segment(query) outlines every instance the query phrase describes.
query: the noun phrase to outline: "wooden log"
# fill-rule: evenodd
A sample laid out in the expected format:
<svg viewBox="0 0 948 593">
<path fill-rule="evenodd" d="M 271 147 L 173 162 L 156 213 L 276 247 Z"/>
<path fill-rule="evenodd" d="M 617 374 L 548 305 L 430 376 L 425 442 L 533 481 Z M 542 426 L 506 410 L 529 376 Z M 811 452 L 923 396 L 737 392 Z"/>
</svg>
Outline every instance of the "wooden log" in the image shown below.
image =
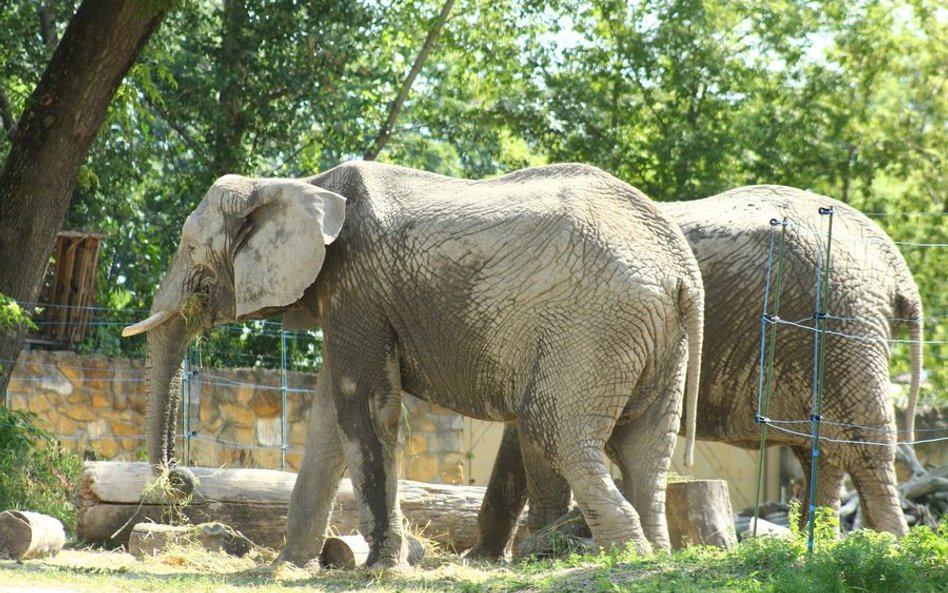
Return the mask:
<svg viewBox="0 0 948 593">
<path fill-rule="evenodd" d="M 56 518 L 34 512 L 9 510 L 0 513 L 0 557 L 17 560 L 54 556 L 61 550 L 65 542 L 65 533 L 62 523 Z"/>
<path fill-rule="evenodd" d="M 193 523 L 218 521 L 231 526 L 257 544 L 275 549 L 283 548 L 289 499 L 296 478 L 295 474 L 270 470 L 239 469 L 190 468 L 198 480 L 191 503 L 176 509 Z M 153 477 L 147 463 L 115 462 L 87 462 L 79 480 L 78 499 L 79 513 L 77 535 L 82 541 L 100 545 L 117 546 L 126 544 L 134 524 L 144 521 L 171 523 L 168 509 L 158 504 L 163 499 L 158 491 L 146 488 Z M 483 487 L 430 484 L 404 480 L 399 482 L 399 495 L 402 511 L 412 529 L 416 529 L 425 537 L 456 551 L 463 551 L 473 546 L 477 539 L 477 516 L 483 495 Z M 355 533 L 359 525 L 359 517 L 350 480 L 342 480 L 336 495 L 330 525 L 332 533 L 347 534 Z"/>
<path fill-rule="evenodd" d="M 320 565 L 326 568 L 352 569 L 364 565 L 370 552 L 368 542 L 360 535 L 331 536 L 327 538 L 320 556 Z M 408 561 L 409 565 L 416 565 L 424 558 L 425 552 L 423 545 L 414 537 L 408 536 L 409 552 Z"/>
<path fill-rule="evenodd" d="M 710 545 L 728 549 L 734 547 L 737 542 L 727 484 L 724 480 L 691 480 L 679 482 L 669 483 L 666 492 L 666 513 L 672 549 L 680 549 L 690 545 Z"/>
<path fill-rule="evenodd" d="M 325 568 L 352 569 L 365 563 L 370 552 L 369 545 L 361 535 L 346 535 L 344 536 L 336 536 L 327 538 L 320 556 L 320 565 Z"/>
<path fill-rule="evenodd" d="M 253 503 L 206 502 L 192 504 L 179 508 L 180 513 L 192 524 L 219 522 L 233 527 L 255 544 L 277 550 L 284 546 L 288 505 Z M 101 503 L 81 508 L 77 530 L 77 538 L 84 542 L 111 548 L 128 545 L 133 528 L 140 523 L 166 523 L 178 522 L 169 513 L 167 507 L 151 504 L 143 505 Z"/>
<path fill-rule="evenodd" d="M 241 558 L 252 549 L 253 545 L 249 540 L 228 526 L 221 523 L 206 523 L 195 525 L 169 525 L 147 522 L 135 524 L 131 531 L 128 544 L 128 550 L 130 554 L 139 558 L 156 555 L 175 545 L 181 546 L 196 545 L 213 552 L 224 552 Z"/>
</svg>

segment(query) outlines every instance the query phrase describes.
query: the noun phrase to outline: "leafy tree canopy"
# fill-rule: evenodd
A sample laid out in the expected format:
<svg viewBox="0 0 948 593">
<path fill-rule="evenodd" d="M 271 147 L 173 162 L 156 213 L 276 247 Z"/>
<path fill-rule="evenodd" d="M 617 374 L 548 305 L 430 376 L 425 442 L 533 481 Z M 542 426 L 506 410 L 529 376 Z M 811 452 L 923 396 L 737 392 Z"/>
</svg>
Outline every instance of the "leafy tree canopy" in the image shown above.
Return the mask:
<svg viewBox="0 0 948 593">
<path fill-rule="evenodd" d="M 877 220 L 897 241 L 944 245 L 948 229 L 944 216 L 905 213 L 948 211 L 946 64 L 948 60 L 948 12 L 935 0 L 804 1 L 800 0 L 560 0 L 554 1 L 458 0 L 414 85 L 379 159 L 454 175 L 483 177 L 542 162 L 581 161 L 599 165 L 659 200 L 695 200 L 746 183 L 777 183 L 806 188 L 844 200 L 867 212 L 888 214 Z M 99 286 L 101 304 L 130 311 L 129 321 L 146 308 L 174 249 L 182 221 L 217 176 L 226 172 L 288 176 L 309 174 L 367 153 L 444 2 L 434 1 L 275 0 L 271 2 L 192 0 L 173 10 L 127 78 L 81 174 L 66 226 L 108 233 Z M 5 153 L 16 120 L 76 3 L 11 1 L 0 16 L 0 145 Z M 906 245 L 904 251 L 924 294 L 928 340 L 948 341 L 944 295 L 945 248 Z M 233 362 L 267 363 L 279 334 L 236 330 L 210 341 L 251 359 Z M 940 390 L 948 384 L 942 345 L 929 344 L 926 365 Z M 139 349 L 140 343 L 119 341 L 112 330 L 97 337 L 96 348 Z M 312 364 L 311 342 L 302 337 L 290 350 L 300 365 Z M 897 344 L 896 372 L 908 369 L 904 350 Z"/>
</svg>

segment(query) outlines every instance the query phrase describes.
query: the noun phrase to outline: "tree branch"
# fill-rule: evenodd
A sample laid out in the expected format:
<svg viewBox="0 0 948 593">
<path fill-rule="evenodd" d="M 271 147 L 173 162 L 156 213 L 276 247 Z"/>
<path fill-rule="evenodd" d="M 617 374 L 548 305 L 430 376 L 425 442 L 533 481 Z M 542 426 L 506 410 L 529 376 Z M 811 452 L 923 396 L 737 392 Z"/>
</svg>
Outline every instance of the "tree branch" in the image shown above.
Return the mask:
<svg viewBox="0 0 948 593">
<path fill-rule="evenodd" d="M 423 45 L 412 66 L 396 98 L 391 105 L 387 119 L 381 129 L 372 146 L 364 155 L 364 160 L 375 160 L 379 153 L 384 147 L 393 132 L 396 121 L 415 79 L 420 72 L 440 34 L 454 4 L 455 0 L 446 0 L 439 15 L 435 19 Z"/>
<path fill-rule="evenodd" d="M 12 114 L 12 109 L 2 87 L 0 87 L 0 123 L 8 138 L 12 140 L 14 136 L 16 123 Z"/>
<path fill-rule="evenodd" d="M 199 158 L 207 164 L 211 162 L 211 157 L 207 155 L 205 150 L 201 147 L 199 143 L 193 139 L 185 128 L 176 122 L 166 110 L 160 105 L 149 97 L 147 93 L 142 93 L 146 104 L 151 108 L 152 112 L 164 121 L 183 141 L 191 150 L 195 156 Z"/>
<path fill-rule="evenodd" d="M 41 35 L 44 43 L 48 48 L 53 49 L 58 45 L 58 35 L 56 29 L 56 15 L 55 8 L 51 0 L 44 0 L 39 8 L 39 15 Z"/>
</svg>

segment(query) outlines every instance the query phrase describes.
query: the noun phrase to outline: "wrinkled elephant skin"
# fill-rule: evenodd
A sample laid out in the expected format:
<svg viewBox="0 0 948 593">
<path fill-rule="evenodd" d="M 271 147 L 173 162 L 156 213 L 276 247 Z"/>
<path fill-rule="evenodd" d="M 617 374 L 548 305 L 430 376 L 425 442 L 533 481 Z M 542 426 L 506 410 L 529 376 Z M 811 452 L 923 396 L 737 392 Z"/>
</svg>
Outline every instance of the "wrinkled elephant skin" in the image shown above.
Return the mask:
<svg viewBox="0 0 948 593">
<path fill-rule="evenodd" d="M 894 462 L 895 442 L 912 439 L 921 365 L 922 307 L 919 292 L 906 263 L 892 240 L 862 213 L 838 201 L 793 188 L 778 186 L 749 186 L 698 201 L 661 204 L 660 208 L 681 226 L 699 262 L 704 279 L 706 311 L 697 426 L 698 438 L 749 448 L 759 448 L 761 425 L 757 424 L 761 319 L 767 276 L 767 263 L 773 235 L 773 257 L 769 314 L 774 313 L 778 260 L 784 260 L 778 317 L 806 325 L 812 322 L 816 305 L 817 263 L 824 256 L 830 221 L 818 209 L 833 208 L 832 244 L 828 269 L 829 299 L 824 308 L 829 314 L 822 401 L 822 437 L 814 504 L 838 509 L 844 473 L 848 473 L 860 495 L 865 526 L 901 536 L 908 530 L 897 495 Z M 532 472 L 543 476 L 544 489 L 529 492 L 530 507 L 541 506 L 545 518 L 565 513 L 567 484 L 535 460 L 527 459 L 525 476 L 514 426 L 506 432 L 482 507 L 480 542 L 471 554 L 492 559 L 502 554 L 524 502 L 524 494 Z M 811 439 L 781 429 L 807 433 L 810 419 L 814 352 L 812 331 L 785 325 L 770 325 L 768 331 L 777 332 L 770 405 L 765 415 L 775 423 L 768 431 L 768 445 L 787 445 L 802 463 L 805 479 L 810 478 Z M 906 429 L 898 433 L 889 396 L 889 340 L 898 325 L 909 327 L 912 373 Z M 786 221 L 783 254 L 780 258 L 780 228 L 770 221 Z M 530 520 L 530 526 L 543 526 L 546 520 Z M 808 499 L 803 504 L 805 522 Z"/>
<path fill-rule="evenodd" d="M 665 548 L 664 484 L 684 403 L 693 419 L 700 356 L 703 304 L 700 269 L 680 229 L 638 191 L 597 169 L 577 164 L 528 169 L 486 181 L 461 180 L 377 163 L 349 163 L 302 181 L 225 176 L 215 183 L 184 225 L 177 255 L 156 296 L 149 319 L 128 329 L 129 334 L 147 331 L 154 333 L 149 453 L 154 465 L 173 460 L 173 367 L 190 335 L 221 323 L 283 314 L 286 323 L 318 321 L 324 334 L 324 363 L 310 421 L 308 442 L 289 508 L 287 543 L 280 559 L 302 565 L 313 561 L 321 550 L 333 495 L 347 465 L 361 511 L 361 531 L 370 544 L 369 566 L 384 567 L 406 563 L 406 538 L 397 500 L 395 450 L 403 390 L 471 417 L 516 423 L 522 456 L 538 459 L 568 481 L 600 547 L 633 545 L 647 553 L 651 541 Z M 611 434 L 608 450 L 642 477 L 635 488 L 619 490 L 609 477 L 604 450 Z"/>
</svg>

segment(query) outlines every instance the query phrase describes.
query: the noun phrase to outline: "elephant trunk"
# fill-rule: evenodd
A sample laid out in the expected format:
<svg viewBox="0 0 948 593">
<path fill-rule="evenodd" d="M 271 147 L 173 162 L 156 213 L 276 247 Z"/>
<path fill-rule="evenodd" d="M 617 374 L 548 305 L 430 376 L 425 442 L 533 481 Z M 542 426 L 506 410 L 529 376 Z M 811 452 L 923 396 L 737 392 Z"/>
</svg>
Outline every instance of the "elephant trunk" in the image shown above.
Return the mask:
<svg viewBox="0 0 948 593">
<path fill-rule="evenodd" d="M 178 406 L 181 398 L 182 370 L 181 364 L 185 354 L 188 341 L 188 334 L 184 317 L 176 315 L 152 330 L 148 333 L 147 380 L 147 387 L 146 442 L 149 462 L 155 470 L 162 466 L 170 466 L 174 465 L 175 439 Z"/>
</svg>

